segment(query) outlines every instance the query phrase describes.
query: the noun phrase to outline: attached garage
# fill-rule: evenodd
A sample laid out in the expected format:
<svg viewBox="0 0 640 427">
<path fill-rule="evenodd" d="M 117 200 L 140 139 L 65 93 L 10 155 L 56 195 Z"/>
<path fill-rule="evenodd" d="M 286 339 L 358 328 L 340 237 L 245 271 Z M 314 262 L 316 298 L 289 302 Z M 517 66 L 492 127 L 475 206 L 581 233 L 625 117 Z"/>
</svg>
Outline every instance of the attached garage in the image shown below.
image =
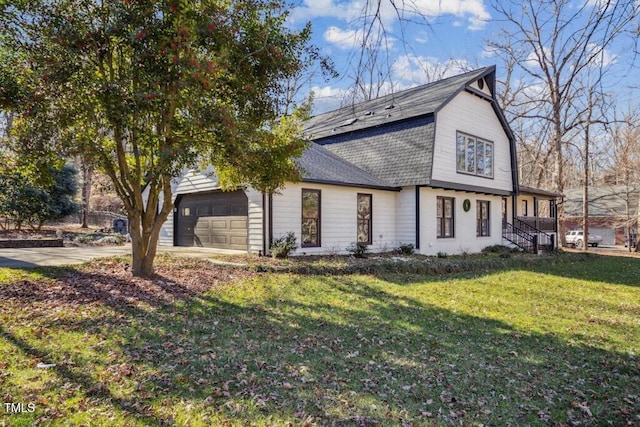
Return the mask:
<svg viewBox="0 0 640 427">
<path fill-rule="evenodd" d="M 174 221 L 175 227 L 174 233 L 176 246 L 194 246 L 247 251 L 248 245 L 248 199 L 244 191 L 239 190 L 230 192 L 216 191 L 187 194 L 178 197 L 176 201 L 176 209 Z"/>
</svg>

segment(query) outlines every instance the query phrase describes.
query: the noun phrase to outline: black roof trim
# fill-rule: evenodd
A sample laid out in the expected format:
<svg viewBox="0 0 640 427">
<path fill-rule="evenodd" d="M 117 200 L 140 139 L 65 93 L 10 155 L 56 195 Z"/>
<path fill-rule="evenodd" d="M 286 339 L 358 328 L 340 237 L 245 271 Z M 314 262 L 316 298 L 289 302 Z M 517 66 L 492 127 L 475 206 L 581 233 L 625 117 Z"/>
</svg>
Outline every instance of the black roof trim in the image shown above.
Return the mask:
<svg viewBox="0 0 640 427">
<path fill-rule="evenodd" d="M 563 196 L 563 194 L 558 192 L 522 185 L 519 185 L 519 194 L 528 193 L 526 194 L 538 195 L 542 196 L 558 198 Z"/>
<path fill-rule="evenodd" d="M 428 187 L 448 190 L 470 192 L 474 193 L 491 195 L 504 196 L 511 196 L 513 193 L 510 191 L 471 185 L 448 182 L 432 180 L 429 185 L 422 185 L 422 187 Z"/>
<path fill-rule="evenodd" d="M 402 191 L 401 187 L 382 186 L 361 184 L 357 184 L 349 183 L 327 180 L 313 179 L 309 179 L 303 178 L 301 182 L 319 184 L 332 185 L 346 187 L 373 189 L 398 192 Z"/>
</svg>

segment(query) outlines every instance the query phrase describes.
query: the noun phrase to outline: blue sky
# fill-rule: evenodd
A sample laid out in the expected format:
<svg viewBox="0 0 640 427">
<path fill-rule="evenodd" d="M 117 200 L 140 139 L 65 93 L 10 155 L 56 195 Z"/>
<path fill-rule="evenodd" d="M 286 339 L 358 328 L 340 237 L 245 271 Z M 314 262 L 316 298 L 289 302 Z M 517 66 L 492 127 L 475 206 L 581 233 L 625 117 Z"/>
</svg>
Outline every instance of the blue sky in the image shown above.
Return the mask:
<svg viewBox="0 0 640 427">
<path fill-rule="evenodd" d="M 401 24 L 388 0 L 382 0 L 381 21 L 390 36 L 387 49 L 380 53 L 388 57 L 390 76 L 394 91 L 435 80 L 475 68 L 497 64 L 499 75 L 501 71 L 500 59 L 493 56 L 485 47 L 485 40 L 495 37 L 503 24 L 496 19 L 497 15 L 486 0 L 403 0 L 407 9 L 405 17 L 418 22 L 414 24 Z M 321 48 L 323 53 L 332 58 L 340 75 L 337 79 L 326 81 L 318 74 L 305 84 L 305 91 L 313 91 L 315 95 L 314 113 L 318 113 L 339 107 L 347 89 L 353 85 L 354 65 L 359 50 L 357 44 L 362 38 L 362 22 L 359 18 L 366 0 L 297 0 L 298 6 L 292 12 L 290 20 L 293 27 L 301 26 L 309 20 L 313 27 L 313 43 Z M 618 54 L 610 52 L 608 58 L 628 71 L 628 61 L 622 61 Z M 628 87 L 632 82 L 625 81 L 623 90 L 629 98 L 630 94 Z M 600 0 L 584 0 L 592 4 Z M 634 78 L 626 72 L 627 78 Z M 388 87 L 383 90 L 392 90 Z"/>
</svg>

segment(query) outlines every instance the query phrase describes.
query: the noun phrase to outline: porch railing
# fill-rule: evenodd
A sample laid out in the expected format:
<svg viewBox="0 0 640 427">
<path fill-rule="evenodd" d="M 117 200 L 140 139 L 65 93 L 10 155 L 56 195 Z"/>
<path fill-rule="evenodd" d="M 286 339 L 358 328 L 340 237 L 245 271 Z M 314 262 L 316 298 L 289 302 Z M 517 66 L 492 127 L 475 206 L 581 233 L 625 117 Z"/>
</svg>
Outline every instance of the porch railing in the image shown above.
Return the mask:
<svg viewBox="0 0 640 427">
<path fill-rule="evenodd" d="M 550 217 L 536 217 L 524 216 L 520 216 L 516 218 L 522 222 L 538 230 L 546 232 L 557 232 L 557 223 L 556 218 Z"/>
<path fill-rule="evenodd" d="M 541 250 L 553 251 L 555 248 L 556 241 L 555 234 L 549 234 L 539 230 L 537 230 L 527 224 L 516 219 L 513 224 L 503 221 L 503 238 L 519 247 L 527 252 L 533 253 L 537 253 Z"/>
<path fill-rule="evenodd" d="M 530 234 L 537 236 L 537 243 L 539 249 L 548 250 L 555 250 L 556 239 L 555 234 L 550 234 L 534 226 L 529 222 L 526 222 L 520 219 L 524 217 L 519 217 L 514 220 L 514 225 L 520 229 Z"/>
<path fill-rule="evenodd" d="M 512 224 L 505 221 L 503 223 L 503 238 L 521 248 L 527 252 L 533 253 L 537 253 L 538 247 L 537 240 L 537 236 L 529 233 Z"/>
</svg>

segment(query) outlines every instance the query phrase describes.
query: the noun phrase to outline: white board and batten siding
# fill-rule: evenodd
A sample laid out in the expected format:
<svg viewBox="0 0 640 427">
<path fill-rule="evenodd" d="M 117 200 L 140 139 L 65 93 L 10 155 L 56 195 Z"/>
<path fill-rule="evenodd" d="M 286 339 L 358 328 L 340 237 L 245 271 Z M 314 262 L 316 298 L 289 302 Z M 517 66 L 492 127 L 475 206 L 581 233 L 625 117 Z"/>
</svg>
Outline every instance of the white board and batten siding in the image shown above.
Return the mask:
<svg viewBox="0 0 640 427">
<path fill-rule="evenodd" d="M 396 201 L 397 192 L 311 183 L 288 184 L 281 193 L 273 196 L 273 205 L 272 234 L 274 239 L 285 235 L 292 230 L 295 234 L 299 246 L 301 241 L 302 217 L 302 189 L 321 190 L 320 225 L 320 247 L 310 247 L 298 248 L 295 254 L 323 254 L 346 253 L 346 248 L 357 241 L 357 193 L 372 194 L 372 243 L 368 249 L 372 252 L 379 252 L 393 249 L 398 245 L 395 237 Z"/>
<path fill-rule="evenodd" d="M 467 92 L 461 92 L 437 113 L 436 137 L 433 158 L 432 179 L 438 181 L 489 188 L 509 192 L 513 190 L 510 146 L 508 137 L 498 117 L 488 101 Z M 461 132 L 493 143 L 494 149 L 493 169 L 494 177 L 490 178 L 474 176 L 457 172 L 456 154 L 456 144 L 457 132 Z"/>
<path fill-rule="evenodd" d="M 502 197 L 472 193 L 424 188 L 420 188 L 420 248 L 419 253 L 426 255 L 436 255 L 440 252 L 448 254 L 476 253 L 488 246 L 502 244 Z M 454 237 L 448 238 L 437 238 L 437 200 L 438 196 L 454 198 Z M 476 220 L 477 208 L 476 202 L 480 200 L 489 202 L 490 223 L 489 228 L 489 236 L 477 236 L 477 224 Z M 462 205 L 467 198 L 470 202 L 470 210 L 465 212 Z"/>
</svg>

